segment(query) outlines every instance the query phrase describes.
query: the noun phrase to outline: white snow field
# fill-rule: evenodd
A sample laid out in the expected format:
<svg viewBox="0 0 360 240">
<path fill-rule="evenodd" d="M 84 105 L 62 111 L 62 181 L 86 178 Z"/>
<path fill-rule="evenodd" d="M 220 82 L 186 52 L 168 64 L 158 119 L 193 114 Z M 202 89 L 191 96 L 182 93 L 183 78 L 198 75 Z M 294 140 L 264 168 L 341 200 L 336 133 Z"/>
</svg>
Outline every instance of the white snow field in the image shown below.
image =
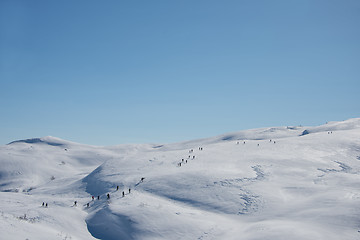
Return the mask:
<svg viewBox="0 0 360 240">
<path fill-rule="evenodd" d="M 200 140 L 160 145 L 150 144 L 122 145 L 109 147 L 89 146 L 49 137 L 16 141 L 0 147 L 0 239 L 41 239 L 102 239 L 106 240 L 133 239 L 183 239 L 290 240 L 349 240 L 360 239 L 360 118 L 338 122 L 332 122 L 316 127 L 279 127 L 248 130 Z"/>
</svg>

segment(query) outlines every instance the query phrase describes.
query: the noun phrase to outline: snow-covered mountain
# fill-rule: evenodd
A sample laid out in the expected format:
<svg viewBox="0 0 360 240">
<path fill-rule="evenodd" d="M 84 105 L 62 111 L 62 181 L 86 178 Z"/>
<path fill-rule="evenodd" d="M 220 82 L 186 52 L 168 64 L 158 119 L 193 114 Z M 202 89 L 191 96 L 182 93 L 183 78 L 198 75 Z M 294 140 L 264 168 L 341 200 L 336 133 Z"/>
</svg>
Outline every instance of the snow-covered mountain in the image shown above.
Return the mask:
<svg viewBox="0 0 360 240">
<path fill-rule="evenodd" d="M 338 122 L 332 122 L 316 127 L 291 126 L 255 129 L 226 134 L 210 138 L 170 144 L 152 144 L 122 145 L 107 147 L 92 146 L 75 143 L 52 137 L 46 137 L 15 141 L 0 148 L 0 239 L 107 239 L 252 239 L 302 239 L 351 240 L 360 238 L 360 118 Z"/>
</svg>

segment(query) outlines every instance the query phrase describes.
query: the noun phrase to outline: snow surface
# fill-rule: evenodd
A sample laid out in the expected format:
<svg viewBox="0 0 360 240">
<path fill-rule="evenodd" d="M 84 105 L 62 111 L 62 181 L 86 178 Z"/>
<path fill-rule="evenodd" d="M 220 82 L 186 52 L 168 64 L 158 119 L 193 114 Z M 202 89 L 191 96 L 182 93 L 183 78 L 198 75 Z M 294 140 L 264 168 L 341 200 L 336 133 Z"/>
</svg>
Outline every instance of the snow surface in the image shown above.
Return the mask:
<svg viewBox="0 0 360 240">
<path fill-rule="evenodd" d="M 123 145 L 107 147 L 91 146 L 75 143 L 52 137 L 37 138 L 13 142 L 0 148 L 0 239 L 156 239 L 278 239 L 308 239 L 347 240 L 360 239 L 360 118 L 337 122 L 332 122 L 316 127 L 279 127 L 255 129 L 226 134 L 211 138 L 163 145 L 149 144 Z M 48 208 L 41 205 L 48 202 Z"/>
</svg>

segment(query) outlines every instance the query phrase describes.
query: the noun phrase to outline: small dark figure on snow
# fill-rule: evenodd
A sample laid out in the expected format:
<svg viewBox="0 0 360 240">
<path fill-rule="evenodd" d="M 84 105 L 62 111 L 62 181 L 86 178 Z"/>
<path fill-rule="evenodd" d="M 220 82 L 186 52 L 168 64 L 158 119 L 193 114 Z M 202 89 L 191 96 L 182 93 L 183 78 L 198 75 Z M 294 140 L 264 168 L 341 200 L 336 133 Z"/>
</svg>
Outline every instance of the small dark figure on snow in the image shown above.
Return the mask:
<svg viewBox="0 0 360 240">
<path fill-rule="evenodd" d="M 195 159 L 195 156 L 193 156 L 193 159 Z"/>
<path fill-rule="evenodd" d="M 123 190 L 122 194 L 123 198 L 125 196 L 125 192 Z"/>
<path fill-rule="evenodd" d="M 87 207 L 89 208 L 89 203 L 87 203 Z"/>
<path fill-rule="evenodd" d="M 92 196 L 92 200 L 94 200 L 94 196 Z"/>
<path fill-rule="evenodd" d="M 245 144 L 245 141 L 242 143 Z"/>
<path fill-rule="evenodd" d="M 129 187 L 129 195 L 131 191 L 131 190 Z"/>
<path fill-rule="evenodd" d="M 45 205 L 44 201 L 42 204 L 42 207 L 46 206 Z"/>
<path fill-rule="evenodd" d="M 257 146 L 260 146 L 260 144 L 257 144 Z"/>
<path fill-rule="evenodd" d="M 188 162 L 186 159 L 186 164 Z"/>
<path fill-rule="evenodd" d="M 107 196 L 107 199 L 110 199 L 110 194 L 108 192 Z"/>
<path fill-rule="evenodd" d="M 45 205 L 46 209 L 48 207 L 48 203 L 46 203 Z"/>
<path fill-rule="evenodd" d="M 143 176 L 141 179 L 141 182 L 143 182 L 145 178 Z"/>
<path fill-rule="evenodd" d="M 99 194 L 97 197 L 98 201 L 100 198 Z"/>
<path fill-rule="evenodd" d="M 119 186 L 117 186 L 117 192 L 119 190 Z"/>
<path fill-rule="evenodd" d="M 77 206 L 77 201 L 74 201 L 74 206 Z"/>
</svg>

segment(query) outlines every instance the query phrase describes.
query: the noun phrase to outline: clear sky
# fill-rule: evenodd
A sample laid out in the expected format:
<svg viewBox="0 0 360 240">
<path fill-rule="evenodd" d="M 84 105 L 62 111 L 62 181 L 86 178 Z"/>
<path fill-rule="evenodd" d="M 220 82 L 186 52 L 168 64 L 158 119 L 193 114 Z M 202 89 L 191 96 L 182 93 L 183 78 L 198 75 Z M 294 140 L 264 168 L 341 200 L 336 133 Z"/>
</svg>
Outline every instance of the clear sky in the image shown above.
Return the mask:
<svg viewBox="0 0 360 240">
<path fill-rule="evenodd" d="M 104 1 L 94 0 L 74 1 L 0 0 L 0 144 L 5 144 L 15 140 L 49 135 L 81 143 L 99 145 L 114 145 L 124 143 L 163 143 L 202 138 L 250 128 L 295 125 L 319 125 L 329 121 L 337 121 L 360 116 L 360 0 L 318 0 L 225 0 L 184 0 L 174 1 L 164 0 Z"/>
</svg>

